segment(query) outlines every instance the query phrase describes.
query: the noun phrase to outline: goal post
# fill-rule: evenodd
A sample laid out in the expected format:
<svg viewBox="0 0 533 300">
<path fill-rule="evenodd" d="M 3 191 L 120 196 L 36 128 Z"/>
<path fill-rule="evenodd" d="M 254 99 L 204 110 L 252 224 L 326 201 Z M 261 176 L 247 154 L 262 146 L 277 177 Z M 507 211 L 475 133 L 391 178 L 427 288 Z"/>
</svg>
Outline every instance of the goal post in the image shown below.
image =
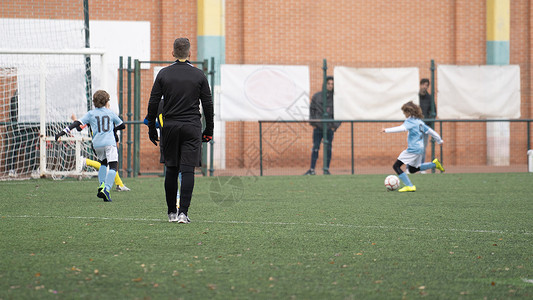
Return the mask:
<svg viewBox="0 0 533 300">
<path fill-rule="evenodd" d="M 91 63 L 92 83 L 91 90 L 102 89 L 108 90 L 107 66 L 105 50 L 88 48 L 72 49 L 0 49 L 0 180 L 49 176 L 56 179 L 68 176 L 92 176 L 97 174 L 94 170 L 84 170 L 82 157 L 94 158 L 88 129 L 78 132 L 74 129 L 71 136 L 63 136 L 59 142 L 55 142 L 54 135 L 72 122 L 71 116 L 81 117 L 86 113 L 89 105 L 86 93 L 86 56 L 95 57 Z"/>
</svg>

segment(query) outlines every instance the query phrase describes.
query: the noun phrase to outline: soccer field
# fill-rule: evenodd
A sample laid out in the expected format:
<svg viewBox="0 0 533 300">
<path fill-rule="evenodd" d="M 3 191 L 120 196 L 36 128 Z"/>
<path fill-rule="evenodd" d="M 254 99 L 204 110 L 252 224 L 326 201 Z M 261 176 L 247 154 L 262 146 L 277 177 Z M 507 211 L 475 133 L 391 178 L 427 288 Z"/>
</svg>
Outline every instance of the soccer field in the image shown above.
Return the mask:
<svg viewBox="0 0 533 300">
<path fill-rule="evenodd" d="M 261 177 L 225 177 L 197 178 L 190 214 L 191 224 L 168 223 L 162 178 L 124 178 L 132 192 L 112 193 L 113 203 L 105 203 L 96 197 L 97 180 L 37 180 L 1 182 L 0 211 L 0 299 L 56 298 L 117 299 L 372 299 L 478 299 L 533 298 L 533 292 L 533 184 L 533 173 L 505 173 L 501 174 L 430 174 L 409 176 L 418 189 L 415 193 L 387 192 L 383 184 L 384 175 Z"/>
</svg>

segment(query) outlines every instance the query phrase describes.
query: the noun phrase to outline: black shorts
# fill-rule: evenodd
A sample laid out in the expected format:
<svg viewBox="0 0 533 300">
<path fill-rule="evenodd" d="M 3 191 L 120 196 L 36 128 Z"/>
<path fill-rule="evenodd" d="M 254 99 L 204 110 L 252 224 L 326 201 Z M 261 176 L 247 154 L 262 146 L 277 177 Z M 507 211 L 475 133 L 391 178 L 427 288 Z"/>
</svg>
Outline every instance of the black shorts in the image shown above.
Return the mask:
<svg viewBox="0 0 533 300">
<path fill-rule="evenodd" d="M 167 167 L 179 167 L 182 165 L 195 166 L 193 167 L 199 166 L 201 155 L 201 137 L 202 131 L 201 126 L 196 124 L 176 122 L 168 122 L 166 120 L 162 130 L 163 150 L 164 160 Z"/>
</svg>

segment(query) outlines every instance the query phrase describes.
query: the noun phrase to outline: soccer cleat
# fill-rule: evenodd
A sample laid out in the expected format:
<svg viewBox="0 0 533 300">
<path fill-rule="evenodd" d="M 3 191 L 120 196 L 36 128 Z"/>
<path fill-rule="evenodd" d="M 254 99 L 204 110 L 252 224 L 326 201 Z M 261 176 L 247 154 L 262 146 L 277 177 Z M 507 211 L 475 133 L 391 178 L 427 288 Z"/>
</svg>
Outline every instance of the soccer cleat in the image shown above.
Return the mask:
<svg viewBox="0 0 533 300">
<path fill-rule="evenodd" d="M 330 175 L 332 174 L 328 171 L 330 170 L 324 170 L 323 173 L 325 175 Z"/>
<path fill-rule="evenodd" d="M 185 213 L 180 213 L 177 218 L 177 222 L 179 223 L 183 223 L 186 224 L 191 222 L 187 215 L 183 214 Z"/>
<path fill-rule="evenodd" d="M 178 217 L 177 213 L 170 213 L 168 214 L 169 222 L 176 222 L 178 221 Z"/>
<path fill-rule="evenodd" d="M 416 190 L 416 186 L 412 185 L 414 186 L 405 186 L 397 191 L 401 192 L 415 192 Z"/>
<path fill-rule="evenodd" d="M 316 175 L 316 174 L 314 169 L 310 169 L 303 175 Z"/>
<path fill-rule="evenodd" d="M 436 169 L 441 170 L 439 171 L 445 172 L 445 170 L 442 165 L 436 157 L 432 162 L 436 165 Z"/>
<path fill-rule="evenodd" d="M 101 198 L 102 198 L 100 195 L 105 188 L 105 184 L 103 181 L 100 186 L 98 188 L 97 196 Z"/>
<path fill-rule="evenodd" d="M 126 191 L 130 191 L 130 189 L 124 185 L 122 186 L 116 186 L 116 190 L 120 192 Z"/>
<path fill-rule="evenodd" d="M 102 198 L 104 202 L 112 202 L 111 198 L 110 197 L 109 191 L 104 187 L 98 194 L 97 196 L 100 198 Z"/>
</svg>

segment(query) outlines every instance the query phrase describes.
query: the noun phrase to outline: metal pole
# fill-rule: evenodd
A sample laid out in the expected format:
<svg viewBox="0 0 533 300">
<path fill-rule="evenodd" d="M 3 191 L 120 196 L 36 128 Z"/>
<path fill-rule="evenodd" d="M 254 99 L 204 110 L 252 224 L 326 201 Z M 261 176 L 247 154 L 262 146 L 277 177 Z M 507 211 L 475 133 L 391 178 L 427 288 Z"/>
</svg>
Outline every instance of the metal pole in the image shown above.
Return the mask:
<svg viewBox="0 0 533 300">
<path fill-rule="evenodd" d="M 434 98 L 435 88 L 435 63 L 433 59 L 431 61 L 431 69 L 430 67 L 431 73 L 431 106 L 430 117 L 431 119 L 435 119 L 436 115 L 436 111 Z M 431 122 L 432 128 L 434 128 L 434 124 L 435 123 Z"/>
<path fill-rule="evenodd" d="M 202 143 L 202 156 L 201 158 L 202 162 L 201 167 L 201 171 L 203 176 L 207 176 L 207 155 L 208 147 L 207 143 Z M 208 75 L 208 60 L 204 59 L 202 63 L 202 69 L 204 73 L 204 74 Z M 205 115 L 203 119 L 202 117 L 202 127 L 205 128 L 206 124 Z"/>
<path fill-rule="evenodd" d="M 140 86 L 141 82 L 140 75 L 140 64 L 138 59 L 134 59 L 134 64 L 134 120 L 139 121 L 140 119 L 140 101 L 141 103 L 140 94 Z M 134 125 L 134 172 L 133 176 L 136 177 L 138 176 L 140 169 L 140 124 L 136 123 Z"/>
<path fill-rule="evenodd" d="M 92 83 L 91 66 L 91 59 L 90 55 L 85 55 L 85 71 L 86 91 L 87 107 L 87 111 L 91 110 Z M 89 7 L 88 0 L 83 0 L 84 20 L 85 44 L 85 48 L 90 48 L 90 41 L 89 18 Z"/>
<path fill-rule="evenodd" d="M 440 148 L 440 162 L 443 163 L 443 147 L 441 143 Z M 441 137 L 443 136 L 443 132 L 442 121 L 439 122 L 440 126 L 439 125 L 440 129 L 439 135 L 440 133 Z"/>
<path fill-rule="evenodd" d="M 436 115 L 435 103 L 434 99 L 435 87 L 434 81 L 435 77 L 435 63 L 433 59 L 431 61 L 431 68 L 430 66 L 431 74 L 431 100 L 430 113 L 430 117 L 431 119 L 435 119 Z M 431 137 L 431 162 L 435 157 L 435 142 Z M 433 129 L 434 129 L 434 122 L 430 122 L 429 126 Z M 437 171 L 434 169 L 432 169 L 432 173 L 434 173 Z"/>
<path fill-rule="evenodd" d="M 119 56 L 119 88 L 118 93 L 119 117 L 123 120 L 124 120 L 123 115 L 123 56 Z M 124 137 L 121 133 L 121 137 L 119 141 L 118 153 L 119 155 L 118 166 L 119 176 L 123 176 L 122 167 L 123 169 L 123 141 Z"/>
<path fill-rule="evenodd" d="M 131 95 L 132 97 L 131 88 L 132 90 L 131 77 L 132 73 L 131 64 L 131 57 L 128 57 L 128 61 L 127 72 L 128 73 L 127 80 L 127 85 L 128 89 L 127 94 L 128 110 L 127 115 L 128 121 L 132 121 L 132 114 L 131 109 L 132 105 L 132 101 Z M 132 170 L 131 165 L 131 159 L 132 129 L 132 124 L 128 122 L 127 133 L 127 138 L 128 136 L 127 143 L 127 171 L 128 177 L 131 177 Z"/>
<path fill-rule="evenodd" d="M 46 68 L 44 60 L 45 59 L 41 54 L 39 57 L 39 83 L 40 117 L 40 133 L 39 131 L 40 139 L 40 174 L 42 177 L 45 173 L 47 168 L 46 157 L 46 141 L 45 139 L 47 135 L 46 126 L 47 109 L 46 100 Z"/>
<path fill-rule="evenodd" d="M 215 58 L 211 56 L 211 63 L 210 65 L 211 69 L 210 73 L 211 81 L 211 88 L 213 103 L 213 108 L 214 106 L 214 101 L 215 97 L 214 90 L 215 76 Z M 214 141 L 210 141 L 210 159 L 209 176 L 213 176 L 214 174 Z"/>
<path fill-rule="evenodd" d="M 260 176 L 263 176 L 263 159 L 262 136 L 262 123 L 263 122 L 259 121 L 259 143 L 260 165 Z"/>
<path fill-rule="evenodd" d="M 352 120 L 351 125 L 351 173 L 353 176 L 354 172 L 354 123 Z"/>
<path fill-rule="evenodd" d="M 327 63 L 326 59 L 323 59 L 323 74 L 322 97 L 322 104 L 323 110 L 322 119 L 328 119 L 327 108 Z M 327 149 L 329 145 L 329 142 L 327 134 L 327 130 L 328 124 L 324 122 L 322 123 L 323 127 L 323 168 L 324 172 L 328 171 L 327 161 L 328 157 Z"/>
</svg>

